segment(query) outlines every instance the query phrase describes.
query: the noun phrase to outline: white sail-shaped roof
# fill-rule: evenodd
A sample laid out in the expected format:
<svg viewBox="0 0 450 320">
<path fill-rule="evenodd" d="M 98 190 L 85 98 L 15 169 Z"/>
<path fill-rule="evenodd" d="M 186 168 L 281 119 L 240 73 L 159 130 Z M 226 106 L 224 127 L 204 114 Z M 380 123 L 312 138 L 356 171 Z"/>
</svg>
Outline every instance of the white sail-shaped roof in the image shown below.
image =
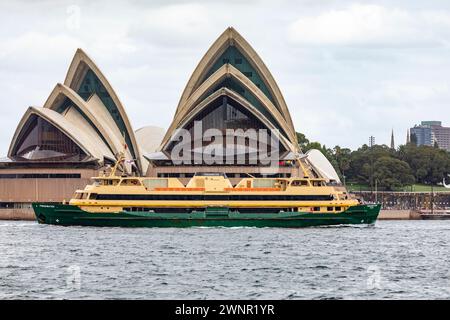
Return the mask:
<svg viewBox="0 0 450 320">
<path fill-rule="evenodd" d="M 64 85 L 75 92 L 89 105 L 91 113 L 100 116 L 97 120 L 102 124 L 104 128 L 109 128 L 110 139 L 115 145 L 118 140 L 123 147 L 123 139 L 128 146 L 127 151 L 129 154 L 129 160 L 134 160 L 141 175 L 144 171 L 142 165 L 144 160 L 140 153 L 133 130 L 121 101 L 104 75 L 94 62 L 87 55 L 83 50 L 78 49 L 75 54 L 64 81 Z"/>
<path fill-rule="evenodd" d="M 15 157 L 15 150 L 18 142 L 18 138 L 26 128 L 25 125 L 31 116 L 35 115 L 44 119 L 52 125 L 57 128 L 69 138 L 85 152 L 89 156 L 102 162 L 105 158 L 113 161 L 114 156 L 109 149 L 96 133 L 87 128 L 82 119 L 75 117 L 71 117 L 67 118 L 55 111 L 45 108 L 29 107 L 22 118 L 17 128 L 12 140 L 8 154 L 9 157 Z"/>
<path fill-rule="evenodd" d="M 172 122 L 168 129 L 159 150 L 164 150 L 169 144 L 172 134 L 185 123 L 187 118 L 191 118 L 198 105 L 208 97 L 212 97 L 214 92 L 227 89 L 240 97 L 258 110 L 261 122 L 267 122 L 280 131 L 290 146 L 289 151 L 298 152 L 298 145 L 295 130 L 287 107 L 281 92 L 269 71 L 258 55 L 243 37 L 234 29 L 230 27 L 218 38 L 203 57 L 194 71 L 183 92 L 178 105 Z"/>
<path fill-rule="evenodd" d="M 329 181 L 333 181 L 339 183 L 341 183 L 339 176 L 334 168 L 327 158 L 323 154 L 320 150 L 314 149 L 310 149 L 306 154 L 306 158 L 308 162 L 321 176 Z"/>
<path fill-rule="evenodd" d="M 104 158 L 115 161 L 121 151 L 125 153 L 127 171 L 134 171 L 140 174 L 145 174 L 147 162 L 142 156 L 133 131 L 122 104 L 106 78 L 96 65 L 82 50 L 78 49 L 75 54 L 63 84 L 58 83 L 50 94 L 42 108 L 29 109 L 16 130 L 16 134 L 20 133 L 27 117 L 32 113 L 44 118 L 62 131 L 90 155 L 102 162 Z M 14 150 L 17 136 L 15 136 L 9 151 Z"/>
</svg>

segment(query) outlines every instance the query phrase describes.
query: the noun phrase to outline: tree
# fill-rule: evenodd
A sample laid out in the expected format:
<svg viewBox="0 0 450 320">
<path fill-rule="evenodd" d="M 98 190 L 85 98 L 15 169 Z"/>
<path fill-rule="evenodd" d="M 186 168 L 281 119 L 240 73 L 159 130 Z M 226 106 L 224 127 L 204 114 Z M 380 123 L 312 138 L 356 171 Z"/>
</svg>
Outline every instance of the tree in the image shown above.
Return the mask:
<svg viewBox="0 0 450 320">
<path fill-rule="evenodd" d="M 301 149 L 304 150 L 309 143 L 309 141 L 304 134 L 297 132 L 296 132 L 298 143 Z M 305 150 L 304 152 L 306 152 Z"/>
<path fill-rule="evenodd" d="M 321 151 L 333 166 L 342 179 L 344 174 L 347 181 L 364 184 L 374 185 L 374 179 L 377 178 L 380 182 L 380 186 L 391 190 L 407 184 L 412 184 L 416 182 L 424 184 L 435 184 L 441 182 L 446 175 L 450 173 L 450 153 L 438 148 L 429 146 L 417 146 L 417 137 L 411 133 L 411 143 L 399 146 L 398 150 L 393 150 L 385 145 L 374 145 L 372 148 L 365 144 L 354 151 L 336 145 L 332 150 L 317 142 L 312 142 L 306 138 L 304 134 L 297 133 L 299 144 L 304 152 L 313 149 L 317 149 Z"/>
<path fill-rule="evenodd" d="M 450 173 L 450 157 L 449 153 L 443 150 L 428 146 L 417 146 L 410 144 L 401 146 L 397 154 L 397 158 L 408 163 L 410 166 L 417 182 L 425 184 L 435 184 L 442 181 L 446 174 Z"/>
<path fill-rule="evenodd" d="M 411 172 L 411 169 L 407 163 L 398 159 L 390 157 L 381 157 L 375 162 L 374 167 L 374 179 L 378 180 L 380 186 L 392 191 L 398 188 L 402 187 L 406 185 L 410 185 L 414 183 L 415 179 Z"/>
<path fill-rule="evenodd" d="M 365 144 L 356 151 L 351 152 L 350 157 L 350 166 L 347 172 L 347 176 L 349 180 L 359 183 L 373 185 L 373 169 L 372 164 L 376 162 L 379 158 L 384 157 L 391 157 L 395 154 L 395 150 L 390 149 L 387 145 L 375 145 L 371 148 Z"/>
<path fill-rule="evenodd" d="M 351 150 L 347 148 L 342 148 L 339 146 L 335 146 L 333 150 L 332 149 L 332 154 L 336 162 L 338 170 L 337 171 L 341 173 L 343 177 L 347 178 L 346 173 L 350 168 L 351 158 Z"/>
</svg>

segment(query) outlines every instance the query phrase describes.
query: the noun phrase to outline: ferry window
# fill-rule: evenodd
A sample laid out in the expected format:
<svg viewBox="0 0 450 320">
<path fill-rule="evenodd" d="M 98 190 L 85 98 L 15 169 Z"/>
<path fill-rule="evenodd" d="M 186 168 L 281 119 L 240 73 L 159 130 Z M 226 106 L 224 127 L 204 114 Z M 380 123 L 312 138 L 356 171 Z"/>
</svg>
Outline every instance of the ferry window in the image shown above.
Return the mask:
<svg viewBox="0 0 450 320">
<path fill-rule="evenodd" d="M 140 181 L 137 179 L 124 179 L 123 181 L 122 179 L 121 185 L 124 185 L 137 186 L 141 185 Z"/>
<path fill-rule="evenodd" d="M 292 180 L 291 186 L 308 186 L 308 182 L 304 180 L 294 180 L 293 182 Z"/>
<path fill-rule="evenodd" d="M 86 193 L 82 193 L 81 195 L 81 199 L 87 199 L 88 198 L 88 194 Z"/>
<path fill-rule="evenodd" d="M 93 200 L 97 199 L 97 195 L 99 194 L 95 193 L 91 193 L 89 199 L 93 199 Z"/>
<path fill-rule="evenodd" d="M 81 199 L 81 194 L 77 192 L 77 193 L 74 194 L 73 198 L 76 199 Z"/>
<path fill-rule="evenodd" d="M 320 207 L 315 207 L 314 206 L 313 211 L 317 211 L 315 212 L 320 211 Z"/>
<path fill-rule="evenodd" d="M 341 207 L 335 207 L 336 212 L 337 211 L 340 211 L 341 209 Z"/>
<path fill-rule="evenodd" d="M 327 207 L 327 211 L 333 211 L 333 207 Z"/>
<path fill-rule="evenodd" d="M 116 179 L 114 180 L 106 180 L 106 185 L 116 185 L 118 184 L 120 180 Z"/>
</svg>

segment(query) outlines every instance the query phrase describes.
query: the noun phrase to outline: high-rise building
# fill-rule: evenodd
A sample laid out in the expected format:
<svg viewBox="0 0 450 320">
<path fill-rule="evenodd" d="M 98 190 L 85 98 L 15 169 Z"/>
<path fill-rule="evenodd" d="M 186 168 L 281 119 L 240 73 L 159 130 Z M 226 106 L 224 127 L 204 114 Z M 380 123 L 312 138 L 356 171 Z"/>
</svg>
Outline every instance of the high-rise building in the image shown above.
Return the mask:
<svg viewBox="0 0 450 320">
<path fill-rule="evenodd" d="M 419 146 L 421 145 L 434 146 L 436 145 L 440 148 L 445 150 L 450 151 L 450 127 L 443 127 L 441 121 L 422 121 L 420 125 L 416 125 L 410 129 L 411 141 L 415 143 Z"/>
</svg>

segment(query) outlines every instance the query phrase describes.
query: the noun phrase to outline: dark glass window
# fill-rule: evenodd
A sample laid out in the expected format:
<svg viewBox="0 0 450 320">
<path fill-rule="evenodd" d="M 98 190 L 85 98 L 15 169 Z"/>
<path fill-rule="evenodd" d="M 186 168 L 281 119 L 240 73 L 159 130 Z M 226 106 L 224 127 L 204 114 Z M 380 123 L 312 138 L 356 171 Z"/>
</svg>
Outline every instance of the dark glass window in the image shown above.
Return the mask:
<svg viewBox="0 0 450 320">
<path fill-rule="evenodd" d="M 88 157 L 77 144 L 76 144 L 60 130 L 46 120 L 32 114 L 18 138 L 15 151 L 13 153 L 13 157 L 25 160 L 33 160 L 37 161 L 41 160 L 50 161 L 82 161 Z"/>
<path fill-rule="evenodd" d="M 212 129 L 220 130 L 222 136 L 220 144 L 227 145 L 226 133 L 228 129 L 236 130 L 240 129 L 245 132 L 249 129 L 268 129 L 261 121 L 248 110 L 239 103 L 230 97 L 226 96 L 221 96 L 213 101 L 193 118 L 184 128 L 190 132 L 191 137 L 194 138 L 194 126 L 195 122 L 201 122 L 203 133 L 207 130 Z M 256 147 L 259 151 L 264 150 L 271 151 L 271 144 L 262 144 L 262 142 L 257 140 L 258 136 L 251 133 L 242 140 L 235 137 L 234 143 L 239 143 L 244 142 L 247 147 Z M 250 165 L 257 165 L 259 160 L 255 158 L 256 152 L 251 152 L 246 148 L 244 156 L 235 154 L 233 164 Z M 191 161 L 197 159 L 194 155 L 204 151 L 198 146 L 192 138 L 190 147 L 192 152 Z M 172 141 L 165 150 L 169 155 L 174 147 L 180 141 Z M 226 164 L 226 150 L 222 150 L 223 158 L 218 164 Z M 280 142 L 278 146 L 280 154 L 287 151 Z M 215 141 L 202 141 L 202 147 L 215 143 Z M 195 162 L 196 166 L 203 164 Z M 230 164 L 230 158 L 227 163 Z M 266 132 L 270 135 L 270 131 Z"/>
<path fill-rule="evenodd" d="M 222 195 L 211 195 L 207 194 L 199 195 L 181 195 L 169 194 L 171 195 L 163 194 L 158 195 L 156 194 L 98 194 L 96 197 L 97 200 L 126 200 L 143 201 L 147 200 L 152 201 L 184 201 L 188 200 L 195 201 L 269 201 L 329 201 L 331 197 L 324 195 L 247 195 L 230 195 L 226 194 Z M 314 211 L 320 211 L 320 207 L 314 207 Z"/>
<path fill-rule="evenodd" d="M 259 100 L 259 99 L 254 96 L 251 92 L 244 89 L 241 84 L 236 81 L 232 78 L 227 78 L 222 81 L 206 94 L 204 98 L 209 95 L 223 87 L 225 87 L 241 95 L 247 100 L 259 111 L 277 128 L 286 136 L 286 133 L 282 127 L 278 123 L 273 116 Z"/>
</svg>

